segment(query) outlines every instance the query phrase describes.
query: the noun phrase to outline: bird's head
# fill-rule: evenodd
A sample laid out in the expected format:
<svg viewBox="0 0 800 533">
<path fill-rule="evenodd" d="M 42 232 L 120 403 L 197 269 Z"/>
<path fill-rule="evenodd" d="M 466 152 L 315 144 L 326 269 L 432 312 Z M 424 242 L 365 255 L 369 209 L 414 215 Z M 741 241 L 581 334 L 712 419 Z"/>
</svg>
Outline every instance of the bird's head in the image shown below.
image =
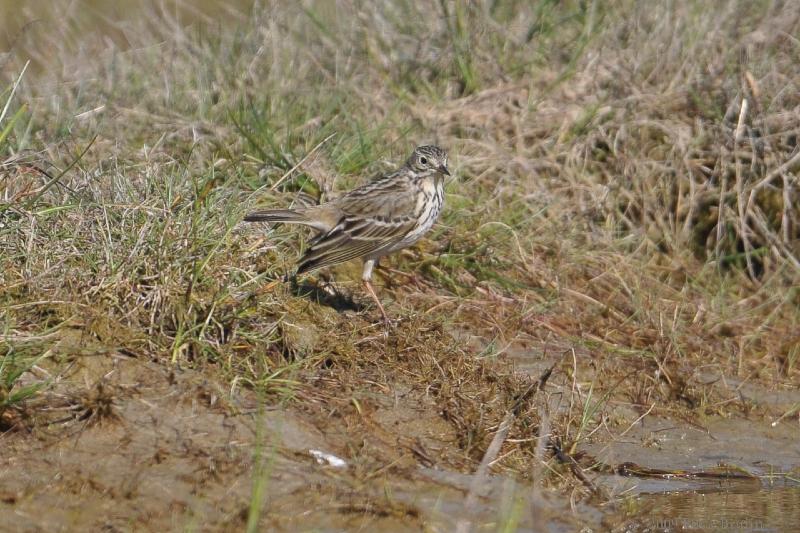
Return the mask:
<svg viewBox="0 0 800 533">
<path fill-rule="evenodd" d="M 416 172 L 423 174 L 427 174 L 433 171 L 450 177 L 450 173 L 447 167 L 447 154 L 443 149 L 433 145 L 417 146 L 405 164 Z"/>
</svg>

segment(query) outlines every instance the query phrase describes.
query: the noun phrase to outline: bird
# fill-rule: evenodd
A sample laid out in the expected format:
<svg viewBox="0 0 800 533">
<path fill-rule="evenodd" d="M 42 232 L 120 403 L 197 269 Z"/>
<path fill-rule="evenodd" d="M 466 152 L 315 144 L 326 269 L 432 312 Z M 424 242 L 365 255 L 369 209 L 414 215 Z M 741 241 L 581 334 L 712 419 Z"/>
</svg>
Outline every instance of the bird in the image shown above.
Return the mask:
<svg viewBox="0 0 800 533">
<path fill-rule="evenodd" d="M 357 258 L 363 258 L 362 284 L 375 303 L 385 324 L 390 325 L 390 320 L 371 283 L 373 269 L 381 258 L 415 243 L 432 228 L 444 206 L 444 180 L 451 175 L 447 166 L 447 151 L 435 145 L 423 145 L 415 148 L 404 164 L 394 171 L 383 175 L 330 201 L 315 205 L 286 209 L 259 210 L 248 214 L 243 219 L 248 222 L 265 222 L 306 225 L 317 232 L 297 265 L 295 276 Z"/>
</svg>

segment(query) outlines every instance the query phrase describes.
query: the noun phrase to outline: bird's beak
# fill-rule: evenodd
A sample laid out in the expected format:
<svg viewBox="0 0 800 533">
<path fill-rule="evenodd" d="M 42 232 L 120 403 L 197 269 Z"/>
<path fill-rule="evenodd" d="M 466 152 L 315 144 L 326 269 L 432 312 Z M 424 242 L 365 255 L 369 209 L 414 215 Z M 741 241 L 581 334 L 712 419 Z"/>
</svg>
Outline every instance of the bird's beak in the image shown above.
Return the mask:
<svg viewBox="0 0 800 533">
<path fill-rule="evenodd" d="M 441 173 L 447 176 L 451 176 L 450 172 L 449 171 L 445 165 L 441 165 L 437 170 Z"/>
</svg>

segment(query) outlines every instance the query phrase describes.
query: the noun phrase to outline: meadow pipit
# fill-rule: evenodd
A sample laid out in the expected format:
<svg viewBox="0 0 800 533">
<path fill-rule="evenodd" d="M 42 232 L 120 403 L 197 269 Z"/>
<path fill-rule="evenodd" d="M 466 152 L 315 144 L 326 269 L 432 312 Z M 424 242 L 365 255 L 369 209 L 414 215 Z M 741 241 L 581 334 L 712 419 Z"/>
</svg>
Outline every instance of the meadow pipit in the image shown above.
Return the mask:
<svg viewBox="0 0 800 533">
<path fill-rule="evenodd" d="M 331 201 L 314 206 L 260 211 L 247 215 L 243 220 L 302 224 L 309 226 L 318 232 L 299 263 L 296 275 L 357 258 L 364 258 L 362 279 L 364 286 L 376 303 L 384 321 L 388 324 L 388 317 L 371 284 L 373 268 L 381 257 L 414 244 L 432 227 L 443 207 L 443 176 L 449 176 L 446 152 L 438 146 L 418 146 L 403 165 L 397 170 L 359 187 Z"/>
</svg>

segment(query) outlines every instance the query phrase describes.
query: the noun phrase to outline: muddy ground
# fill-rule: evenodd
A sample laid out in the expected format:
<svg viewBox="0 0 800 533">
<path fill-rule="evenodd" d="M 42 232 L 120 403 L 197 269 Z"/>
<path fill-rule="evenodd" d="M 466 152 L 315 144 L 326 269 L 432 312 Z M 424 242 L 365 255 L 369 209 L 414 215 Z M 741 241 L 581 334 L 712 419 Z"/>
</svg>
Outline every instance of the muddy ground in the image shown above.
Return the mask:
<svg viewBox="0 0 800 533">
<path fill-rule="evenodd" d="M 365 330 L 364 342 L 374 345 L 360 355 L 325 360 L 290 392 L 265 395 L 220 381 L 215 367 L 181 368 L 126 349 L 112 352 L 98 348 L 75 328 L 56 343 L 55 353 L 67 357 L 79 351 L 42 403 L 45 407 L 31 419 L 6 416 L 0 472 L 2 530 L 15 531 L 242 531 L 255 507 L 262 509 L 257 529 L 287 531 L 385 530 L 390 531 L 450 531 L 467 525 L 477 531 L 515 530 L 546 531 L 609 530 L 654 531 L 671 520 L 693 520 L 696 527 L 709 515 L 756 520 L 773 529 L 800 522 L 800 488 L 791 476 L 800 466 L 796 416 L 771 424 L 800 400 L 797 390 L 769 391 L 709 372 L 703 378 L 711 390 L 748 406 L 748 416 L 692 418 L 643 412 L 640 406 L 614 400 L 603 408 L 604 420 L 572 455 L 585 465 L 588 487 L 544 447 L 538 430 L 526 435 L 524 426 L 511 432 L 516 444 L 503 452 L 524 453 L 517 443 L 527 440 L 537 449 L 528 475 L 504 475 L 502 467 L 483 477 L 473 471 L 481 456 L 471 457 L 465 439 L 483 440 L 453 409 L 462 394 L 485 397 L 486 417 L 497 417 L 490 404 L 522 387 L 551 367 L 553 374 L 530 406 L 557 419 L 570 394 L 569 370 L 595 365 L 585 356 L 548 355 L 533 343 L 514 343 L 500 357 L 485 358 L 486 343 L 462 331 L 450 336 L 425 319 L 411 319 L 397 326 L 397 338 L 387 338 L 363 316 L 341 315 Z M 433 356 L 398 338 L 428 329 L 426 338 L 442 350 Z M 441 392 L 442 375 L 461 371 L 465 389 Z M 708 478 L 668 476 L 656 469 L 708 474 Z M 494 462 L 511 464 L 508 455 Z"/>
<path fill-rule="evenodd" d="M 57 345 L 66 355 L 79 343 L 82 347 L 70 370 L 48 394 L 47 406 L 37 420 L 6 419 L 1 473 L 3 525 L 14 531 L 139 530 L 156 531 L 182 529 L 240 531 L 246 526 L 254 499 L 264 508 L 259 527 L 271 530 L 451 530 L 460 517 L 468 517 L 483 529 L 494 530 L 503 506 L 515 503 L 509 493 L 529 492 L 504 477 L 492 476 L 481 484 L 477 505 L 465 510 L 463 501 L 472 488 L 456 422 L 449 421 L 433 389 L 438 380 L 422 380 L 421 367 L 438 361 L 419 362 L 412 350 L 401 369 L 384 369 L 380 359 L 327 364 L 292 393 L 304 397 L 302 405 L 278 397 L 260 398 L 248 389 L 231 389 L 215 379 L 215 368 L 194 369 L 171 367 L 129 351 L 92 353 L 78 332 Z M 569 512 L 569 501 L 547 491 L 526 494 L 525 522 L 532 520 L 550 530 L 569 530 L 584 522 L 601 520 L 597 510 L 583 517 Z M 317 452 L 341 458 L 346 465 L 332 464 Z M 466 372 L 482 372 L 483 364 L 470 362 Z M 379 330 L 371 342 L 391 344 Z M 410 324 L 400 329 L 418 328 L 421 324 Z"/>
</svg>

